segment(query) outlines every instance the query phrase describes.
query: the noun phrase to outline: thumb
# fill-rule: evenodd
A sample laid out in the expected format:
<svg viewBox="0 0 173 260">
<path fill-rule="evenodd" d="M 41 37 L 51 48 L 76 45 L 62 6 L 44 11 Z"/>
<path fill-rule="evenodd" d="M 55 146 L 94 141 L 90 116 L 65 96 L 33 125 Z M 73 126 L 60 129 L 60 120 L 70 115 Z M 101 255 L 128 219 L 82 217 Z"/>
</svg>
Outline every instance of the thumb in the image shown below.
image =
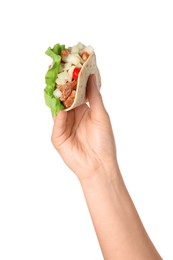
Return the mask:
<svg viewBox="0 0 173 260">
<path fill-rule="evenodd" d="M 105 110 L 101 94 L 97 86 L 96 79 L 95 75 L 91 75 L 88 80 L 87 85 L 87 99 L 88 97 L 90 107 L 93 112 L 101 112 L 106 111 Z"/>
</svg>

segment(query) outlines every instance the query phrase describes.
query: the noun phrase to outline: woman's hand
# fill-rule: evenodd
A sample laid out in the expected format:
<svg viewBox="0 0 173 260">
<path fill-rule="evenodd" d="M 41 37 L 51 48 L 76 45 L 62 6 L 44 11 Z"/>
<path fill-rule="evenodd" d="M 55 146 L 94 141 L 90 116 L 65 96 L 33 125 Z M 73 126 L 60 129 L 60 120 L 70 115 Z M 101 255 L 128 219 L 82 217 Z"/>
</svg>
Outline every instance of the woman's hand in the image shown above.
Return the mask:
<svg viewBox="0 0 173 260">
<path fill-rule="evenodd" d="M 111 125 L 109 117 L 104 107 L 101 95 L 96 85 L 95 75 L 91 75 L 88 81 L 87 91 L 87 95 L 89 102 L 89 107 L 86 103 L 72 110 L 67 112 L 61 111 L 55 119 L 53 131 L 52 136 L 52 142 L 54 146 L 61 156 L 64 161 L 68 166 L 77 176 L 81 180 L 90 177 L 94 175 L 98 172 L 100 168 L 106 168 L 109 164 L 109 168 L 113 167 L 116 162 L 116 152 L 114 139 Z"/>
<path fill-rule="evenodd" d="M 85 104 L 68 112 L 63 111 L 59 113 L 55 120 L 52 137 L 52 142 L 64 161 L 76 174 L 80 181 L 87 204 L 103 255 L 104 259 L 161 259 L 158 253 L 147 234 L 130 197 L 124 183 L 117 165 L 115 144 L 113 134 L 109 117 L 104 107 L 101 96 L 97 88 L 93 75 L 88 81 L 87 94 L 90 106 L 89 107 Z"/>
</svg>

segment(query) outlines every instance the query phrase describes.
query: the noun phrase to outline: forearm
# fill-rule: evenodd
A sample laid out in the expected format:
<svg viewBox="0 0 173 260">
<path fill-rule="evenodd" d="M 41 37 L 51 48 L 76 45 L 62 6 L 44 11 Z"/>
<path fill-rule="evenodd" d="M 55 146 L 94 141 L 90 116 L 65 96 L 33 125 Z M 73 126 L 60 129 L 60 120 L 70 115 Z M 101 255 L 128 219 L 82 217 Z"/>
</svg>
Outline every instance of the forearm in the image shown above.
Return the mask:
<svg viewBox="0 0 173 260">
<path fill-rule="evenodd" d="M 91 216 L 104 258 L 105 260 L 124 259 L 143 260 L 150 259 L 161 259 L 145 230 L 134 206 L 123 181 L 120 173 L 118 167 L 114 167 L 114 173 L 112 178 L 108 178 L 104 171 L 101 170 L 91 178 L 81 181 L 81 184 Z"/>
</svg>

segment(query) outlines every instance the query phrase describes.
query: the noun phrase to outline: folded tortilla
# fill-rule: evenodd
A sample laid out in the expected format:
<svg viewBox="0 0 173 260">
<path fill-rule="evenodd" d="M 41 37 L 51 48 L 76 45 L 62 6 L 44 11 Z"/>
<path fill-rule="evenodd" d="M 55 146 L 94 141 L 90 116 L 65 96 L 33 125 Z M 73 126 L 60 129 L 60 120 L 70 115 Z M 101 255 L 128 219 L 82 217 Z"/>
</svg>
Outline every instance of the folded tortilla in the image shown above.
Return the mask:
<svg viewBox="0 0 173 260">
<path fill-rule="evenodd" d="M 96 76 L 96 80 L 97 86 L 100 90 L 101 84 L 101 79 L 99 71 L 97 65 L 96 60 L 96 56 L 94 52 L 88 57 L 88 58 L 83 65 L 79 74 L 77 83 L 76 92 L 75 98 L 73 104 L 68 108 L 64 110 L 67 111 L 68 111 L 77 107 L 84 103 L 86 103 L 87 99 L 86 96 L 86 92 L 87 82 L 90 75 L 94 74 Z"/>
<path fill-rule="evenodd" d="M 63 110 L 68 111 L 75 108 L 76 107 L 80 106 L 82 104 L 87 102 L 86 92 L 87 82 L 90 75 L 94 74 L 96 76 L 96 80 L 97 86 L 100 90 L 101 84 L 101 79 L 99 71 L 97 66 L 95 53 L 93 50 L 89 55 L 89 56 L 86 61 L 84 61 L 82 66 L 78 75 L 75 96 L 74 100 L 71 106 L 67 108 L 64 105 L 60 98 L 54 95 L 54 91 L 56 90 L 56 81 L 58 77 L 60 71 L 62 59 L 61 61 L 61 55 L 60 55 L 62 50 L 65 50 L 65 46 L 63 45 L 56 44 L 51 50 L 50 46 L 45 53 L 52 58 L 53 62 L 51 66 L 49 68 L 46 74 L 45 78 L 46 86 L 44 90 L 44 95 L 46 104 L 51 110 L 53 116 L 57 115 L 59 111 Z"/>
</svg>

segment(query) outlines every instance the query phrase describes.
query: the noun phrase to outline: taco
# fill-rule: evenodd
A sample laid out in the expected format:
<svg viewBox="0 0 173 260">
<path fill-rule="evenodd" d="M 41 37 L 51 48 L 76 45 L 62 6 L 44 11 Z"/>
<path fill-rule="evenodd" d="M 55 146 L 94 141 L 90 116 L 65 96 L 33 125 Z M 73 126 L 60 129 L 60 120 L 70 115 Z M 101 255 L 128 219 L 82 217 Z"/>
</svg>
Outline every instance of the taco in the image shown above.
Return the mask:
<svg viewBox="0 0 173 260">
<path fill-rule="evenodd" d="M 72 47 L 66 48 L 65 45 L 56 44 L 53 48 L 48 47 L 46 54 L 52 58 L 53 62 L 49 67 L 45 77 L 46 86 L 44 92 L 45 101 L 48 107 L 50 107 L 53 116 L 57 115 L 59 111 L 63 110 L 67 111 L 79 106 L 87 101 L 86 96 L 86 89 L 88 78 L 91 74 L 95 74 L 98 88 L 100 88 L 101 84 L 101 80 L 99 71 L 97 67 L 96 60 L 96 56 L 94 51 L 91 46 L 86 46 L 81 43 L 79 43 Z"/>
</svg>

